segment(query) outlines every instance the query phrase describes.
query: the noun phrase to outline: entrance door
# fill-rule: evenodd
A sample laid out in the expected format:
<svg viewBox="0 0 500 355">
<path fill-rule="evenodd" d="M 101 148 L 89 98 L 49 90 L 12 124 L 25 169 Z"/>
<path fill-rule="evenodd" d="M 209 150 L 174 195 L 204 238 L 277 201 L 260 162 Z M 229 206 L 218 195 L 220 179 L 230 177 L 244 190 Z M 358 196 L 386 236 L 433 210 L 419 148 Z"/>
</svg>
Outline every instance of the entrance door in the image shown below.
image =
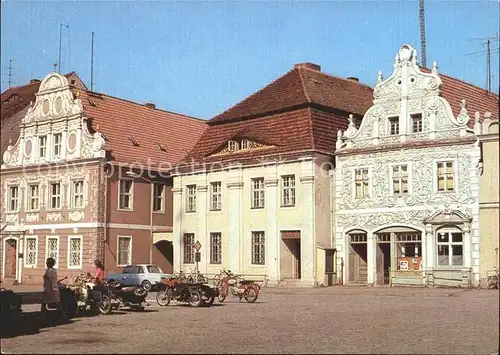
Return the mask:
<svg viewBox="0 0 500 355">
<path fill-rule="evenodd" d="M 391 251 L 391 233 L 378 233 L 377 236 L 376 264 L 377 280 L 377 284 L 380 285 L 389 284 L 390 273 Z"/>
<path fill-rule="evenodd" d="M 349 256 L 348 281 L 356 283 L 367 283 L 367 237 L 365 233 L 350 233 L 349 236 L 350 243 L 349 248 Z"/>
<path fill-rule="evenodd" d="M 283 279 L 301 279 L 301 254 L 300 231 L 281 231 L 282 242 L 280 262 L 280 274 Z"/>
<path fill-rule="evenodd" d="M 4 259 L 5 267 L 5 271 L 4 278 L 15 278 L 17 269 L 17 240 L 13 239 L 9 239 L 5 241 L 5 261 Z"/>
</svg>

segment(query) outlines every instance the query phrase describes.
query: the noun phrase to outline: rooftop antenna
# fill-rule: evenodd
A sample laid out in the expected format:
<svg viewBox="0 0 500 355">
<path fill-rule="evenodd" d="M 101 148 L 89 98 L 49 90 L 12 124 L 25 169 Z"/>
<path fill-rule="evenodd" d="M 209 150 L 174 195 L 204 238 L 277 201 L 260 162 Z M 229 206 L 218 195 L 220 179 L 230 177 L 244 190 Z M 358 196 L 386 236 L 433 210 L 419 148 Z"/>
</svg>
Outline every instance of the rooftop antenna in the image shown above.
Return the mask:
<svg viewBox="0 0 500 355">
<path fill-rule="evenodd" d="M 475 38 L 472 39 L 482 41 L 482 45 L 486 45 L 487 46 L 486 53 L 486 88 L 488 92 L 491 92 L 491 53 L 491 43 L 495 41 L 499 41 L 500 37 L 498 36 L 487 37 Z M 467 55 L 473 54 L 482 53 L 480 52 L 476 52 L 474 53 L 470 53 Z"/>
<path fill-rule="evenodd" d="M 57 71 L 58 64 L 56 63 L 54 63 L 52 64 L 54 68 L 54 72 L 58 72 Z"/>
<path fill-rule="evenodd" d="M 61 55 L 62 37 L 62 30 L 63 26 L 67 28 L 69 28 L 69 25 L 61 23 L 60 22 L 59 40 L 59 48 L 58 59 L 58 63 L 59 73 L 61 69 Z"/>
<path fill-rule="evenodd" d="M 94 50 L 94 31 L 92 31 L 91 42 L 91 72 L 90 87 L 90 91 L 93 92 L 93 68 Z"/>
<path fill-rule="evenodd" d="M 8 88 L 10 88 L 12 83 L 12 59 L 9 59 L 9 66 L 8 79 L 9 77 L 8 82 Z"/>
<path fill-rule="evenodd" d="M 420 31 L 421 53 L 421 62 L 422 60 L 421 66 L 426 68 L 426 48 L 425 27 L 425 17 L 424 0 L 419 0 L 419 9 Z"/>
</svg>

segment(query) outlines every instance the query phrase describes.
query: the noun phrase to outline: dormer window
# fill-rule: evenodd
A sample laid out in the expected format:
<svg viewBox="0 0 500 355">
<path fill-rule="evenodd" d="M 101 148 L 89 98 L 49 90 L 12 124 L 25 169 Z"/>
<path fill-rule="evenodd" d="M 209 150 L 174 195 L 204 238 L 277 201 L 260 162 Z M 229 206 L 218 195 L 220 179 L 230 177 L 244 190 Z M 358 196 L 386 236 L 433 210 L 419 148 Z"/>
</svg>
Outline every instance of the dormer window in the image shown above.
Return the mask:
<svg viewBox="0 0 500 355">
<path fill-rule="evenodd" d="M 399 133 L 399 117 L 397 116 L 393 116 L 395 117 L 389 117 L 389 129 L 390 135 L 398 135 Z"/>
<path fill-rule="evenodd" d="M 237 150 L 238 150 L 238 142 L 234 141 L 233 141 L 232 140 L 228 142 L 228 148 L 229 152 L 233 152 Z"/>
<path fill-rule="evenodd" d="M 423 131 L 422 116 L 421 112 L 416 114 L 412 114 L 410 115 L 412 123 L 412 132 L 414 133 L 418 133 Z"/>
<path fill-rule="evenodd" d="M 241 149 L 248 149 L 249 147 L 249 143 L 247 139 L 242 139 L 240 143 Z"/>
</svg>

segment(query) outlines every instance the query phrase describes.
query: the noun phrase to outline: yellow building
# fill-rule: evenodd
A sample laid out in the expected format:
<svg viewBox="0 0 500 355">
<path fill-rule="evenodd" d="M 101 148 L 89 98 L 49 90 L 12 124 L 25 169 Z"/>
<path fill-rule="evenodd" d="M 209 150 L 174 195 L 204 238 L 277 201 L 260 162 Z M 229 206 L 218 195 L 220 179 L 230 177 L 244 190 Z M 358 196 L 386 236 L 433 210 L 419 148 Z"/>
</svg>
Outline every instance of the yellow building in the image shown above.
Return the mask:
<svg viewBox="0 0 500 355">
<path fill-rule="evenodd" d="M 477 122 L 475 126 L 475 131 L 479 138 L 481 150 L 482 172 L 480 179 L 480 267 L 480 276 L 481 286 L 485 286 L 487 275 L 492 272 L 494 266 L 499 267 L 499 231 L 500 227 L 499 223 L 500 203 L 499 174 L 499 122 L 490 119 L 491 114 L 485 113 L 485 118 L 481 123 Z"/>
</svg>

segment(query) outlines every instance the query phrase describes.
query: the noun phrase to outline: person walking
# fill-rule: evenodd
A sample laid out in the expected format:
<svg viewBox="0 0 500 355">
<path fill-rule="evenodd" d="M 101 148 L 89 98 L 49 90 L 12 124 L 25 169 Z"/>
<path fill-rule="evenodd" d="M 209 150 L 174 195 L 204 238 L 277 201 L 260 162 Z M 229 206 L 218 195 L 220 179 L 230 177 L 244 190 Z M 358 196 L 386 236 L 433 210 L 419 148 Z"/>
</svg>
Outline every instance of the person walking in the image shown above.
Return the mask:
<svg viewBox="0 0 500 355">
<path fill-rule="evenodd" d="M 44 287 L 42 301 L 42 312 L 46 312 L 46 305 L 56 305 L 60 311 L 60 293 L 58 284 L 57 279 L 57 272 L 54 267 L 55 263 L 55 259 L 50 257 L 46 261 L 47 268 L 43 278 L 44 284 L 43 282 Z"/>
</svg>

